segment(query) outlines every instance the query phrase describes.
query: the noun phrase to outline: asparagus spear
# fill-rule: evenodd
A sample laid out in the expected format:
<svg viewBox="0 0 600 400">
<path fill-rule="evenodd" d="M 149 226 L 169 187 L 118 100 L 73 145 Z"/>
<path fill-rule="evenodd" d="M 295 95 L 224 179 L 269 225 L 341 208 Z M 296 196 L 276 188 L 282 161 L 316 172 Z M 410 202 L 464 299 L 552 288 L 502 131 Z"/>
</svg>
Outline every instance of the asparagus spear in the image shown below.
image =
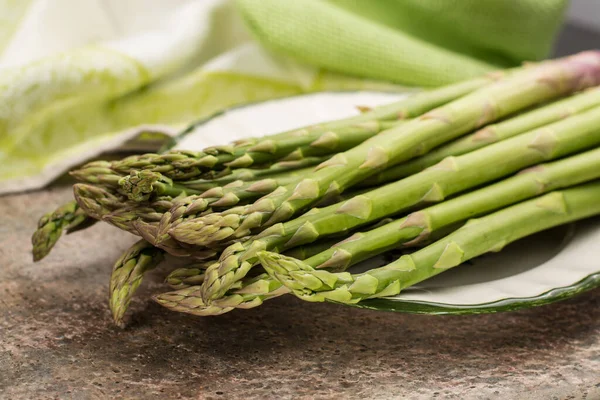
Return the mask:
<svg viewBox="0 0 600 400">
<path fill-rule="evenodd" d="M 218 229 L 224 232 L 214 236 L 215 240 L 229 240 L 256 233 L 268 226 L 290 219 L 298 212 L 313 204 L 326 194 L 340 192 L 385 168 L 425 153 L 432 148 L 451 140 L 473 129 L 532 105 L 600 83 L 600 52 L 585 52 L 577 55 L 545 63 L 538 67 L 526 70 L 476 91 L 432 111 L 400 126 L 383 132 L 348 151 L 340 153 L 318 166 L 311 176 L 279 188 L 251 205 L 223 213 L 220 220 L 217 213 L 208 217 L 209 221 L 196 223 L 196 227 L 214 225 L 205 231 L 214 232 Z M 196 238 L 194 240 L 211 246 L 210 238 Z"/>
<path fill-rule="evenodd" d="M 79 182 L 116 188 L 119 186 L 119 181 L 123 175 L 116 172 L 111 168 L 111 162 L 99 160 L 100 161 L 94 161 L 86 164 L 80 168 L 69 172 L 70 175 Z"/>
<path fill-rule="evenodd" d="M 206 266 L 202 264 L 200 265 L 194 265 L 196 264 L 185 267 L 178 268 L 170 273 L 166 278 L 165 281 L 170 287 L 177 290 L 192 286 L 198 285 L 202 283 L 204 278 L 204 273 Z"/>
<path fill-rule="evenodd" d="M 222 187 L 217 186 L 207 190 L 196 190 L 195 181 L 176 183 L 160 174 L 148 171 L 135 172 L 123 178 L 120 183 L 123 192 L 133 201 L 146 201 L 155 195 L 166 195 L 172 197 L 187 195 L 192 199 L 199 199 L 200 203 L 205 203 L 203 211 L 209 207 L 231 207 L 241 201 L 257 198 L 272 191 L 280 185 L 284 185 L 311 171 L 311 167 L 298 169 L 272 175 L 256 181 L 245 181 L 239 180 L 230 182 Z M 196 204 L 197 211 L 201 204 Z"/>
<path fill-rule="evenodd" d="M 268 176 L 284 173 L 297 169 L 315 165 L 326 160 L 328 157 L 306 157 L 302 159 L 294 161 L 281 161 L 266 168 L 258 169 L 227 169 L 219 171 L 209 171 L 201 175 L 200 179 L 195 175 L 187 177 L 185 171 L 179 171 L 174 178 L 173 173 L 165 177 L 176 180 L 185 180 L 189 186 L 196 190 L 204 191 L 218 186 L 222 186 L 235 180 L 252 181 L 264 178 Z M 127 171 L 121 168 L 117 168 L 113 169 L 113 163 L 117 164 L 125 160 L 116 162 L 102 161 L 94 161 L 86 164 L 80 168 L 69 172 L 77 181 L 114 188 L 120 188 L 119 181 L 133 171 L 143 171 L 154 172 L 160 174 L 161 168 L 147 164 L 147 169 L 134 169 Z M 198 178 L 194 180 L 187 180 L 190 178 Z M 168 157 L 172 157 L 171 153 Z"/>
<path fill-rule="evenodd" d="M 337 142 L 335 136 L 344 137 L 358 127 L 359 128 L 366 124 L 412 118 L 420 115 L 432 109 L 487 85 L 501 73 L 495 73 L 487 76 L 446 86 L 438 89 L 419 93 L 397 102 L 374 108 L 357 116 L 296 129 L 267 137 L 242 140 L 227 146 L 217 146 L 205 149 L 205 152 L 219 158 L 216 165 L 224 160 L 233 159 L 224 165 L 236 167 L 244 167 L 263 163 L 269 160 L 268 152 L 279 156 L 288 154 L 296 147 L 305 146 L 316 141 L 324 142 L 322 144 Z M 340 130 L 345 131 L 340 135 L 336 135 Z M 288 145 L 286 141 L 291 140 L 292 145 Z"/>
<path fill-rule="evenodd" d="M 258 139 L 246 139 L 229 145 L 206 148 L 203 152 L 173 151 L 163 154 L 148 154 L 131 156 L 111 163 L 111 170 L 121 174 L 126 174 L 133 170 L 142 170 L 160 173 L 175 180 L 184 180 L 201 176 L 212 170 L 234 169 L 267 164 L 282 160 L 287 156 L 292 160 L 296 161 L 308 157 L 320 156 L 351 148 L 381 131 L 398 123 L 364 118 L 364 114 L 358 117 L 323 125 L 332 129 L 327 129 L 310 127 L 298 129 L 293 131 Z"/>
<path fill-rule="evenodd" d="M 74 197 L 81 209 L 89 216 L 94 219 L 101 220 L 103 216 L 121 207 L 125 204 L 126 200 L 123 196 L 114 193 L 106 188 L 87 184 L 80 183 L 73 186 Z"/>
<path fill-rule="evenodd" d="M 200 195 L 186 197 L 179 201 L 175 202 L 174 206 L 167 212 L 163 216 L 160 223 L 156 238 L 155 245 L 160 246 L 161 242 L 171 239 L 167 231 L 188 219 L 199 217 L 209 209 L 226 209 L 235 206 L 241 202 L 245 202 L 256 199 L 263 195 L 270 193 L 278 187 L 297 180 L 299 176 L 309 173 L 311 169 L 300 169 L 289 173 L 268 178 L 253 182 L 234 181 L 223 187 L 214 188 L 207 191 Z M 223 233 L 213 228 L 216 234 Z M 210 235 L 210 232 L 204 232 L 205 235 Z"/>
<path fill-rule="evenodd" d="M 275 280 L 270 278 L 266 272 L 255 277 L 245 279 L 236 283 L 230 292 L 225 296 L 215 300 L 208 304 L 204 303 L 199 292 L 199 286 L 193 286 L 172 292 L 156 295 L 152 298 L 160 304 L 174 311 L 187 313 L 199 316 L 210 316 L 219 315 L 230 311 L 236 308 L 248 309 L 261 305 L 263 301 L 286 294 L 290 291 Z"/>
<path fill-rule="evenodd" d="M 56 210 L 45 215 L 38 221 L 38 228 L 32 236 L 33 254 L 33 260 L 38 261 L 48 255 L 51 250 L 61 236 L 64 231 L 71 232 L 88 225 L 92 224 L 94 221 L 87 216 L 74 200 L 60 206 Z"/>
<path fill-rule="evenodd" d="M 336 146 L 336 135 L 341 138 L 354 132 L 373 134 L 372 126 L 382 123 L 384 128 L 391 121 L 416 117 L 434 108 L 487 85 L 502 73 L 498 72 L 487 76 L 466 81 L 429 91 L 418 93 L 398 102 L 374 108 L 370 111 L 354 117 L 309 126 L 265 137 L 240 140 L 228 145 L 208 148 L 203 152 L 174 151 L 163 154 L 149 154 L 133 156 L 111 163 L 111 169 L 122 175 L 129 174 L 131 170 L 147 170 L 160 173 L 174 180 L 185 180 L 199 177 L 212 170 L 220 170 L 226 168 L 240 168 L 272 161 L 284 157 L 297 148 L 315 143 L 315 148 L 331 146 L 332 151 Z"/>
<path fill-rule="evenodd" d="M 600 88 L 595 87 L 568 98 L 549 104 L 496 124 L 488 125 L 482 129 L 437 148 L 420 157 L 398 165 L 378 173 L 358 185 L 365 186 L 372 186 L 397 180 L 417 173 L 441 161 L 448 156 L 458 156 L 478 149 L 488 145 L 514 136 L 587 110 L 600 104 Z"/>
<path fill-rule="evenodd" d="M 134 171 L 118 180 L 120 192 L 126 194 L 130 200 L 140 202 L 149 200 L 152 195 L 166 195 L 174 197 L 184 193 L 191 195 L 200 194 L 207 190 L 215 194 L 220 193 L 216 187 L 206 188 L 213 183 L 208 183 L 204 180 L 198 181 L 174 181 L 160 173 L 148 170 Z M 323 135 L 309 145 L 296 148 L 291 154 L 287 154 L 286 161 L 298 161 L 331 154 L 341 150 L 346 150 L 355 146 L 385 128 L 398 125 L 398 123 L 390 123 L 373 121 L 363 124 L 359 127 L 352 127 L 352 132 L 342 130 L 341 135 L 331 132 Z M 279 186 L 288 184 L 287 178 L 308 172 L 308 169 L 301 169 L 271 176 L 271 183 L 279 182 Z M 241 185 L 240 181 L 229 182 L 229 186 L 235 182 Z M 233 193 L 228 198 L 238 198 Z M 264 179 L 261 184 L 265 184 Z M 253 186 L 258 187 L 258 183 Z M 205 197 L 215 197 L 210 195 Z"/>
<path fill-rule="evenodd" d="M 219 248 L 214 248 L 208 249 L 182 244 L 173 240 L 171 241 L 162 241 L 159 246 L 155 246 L 177 257 L 191 257 L 196 260 L 202 260 L 213 259 L 221 249 Z M 153 245 L 156 240 L 159 223 L 148 223 L 141 219 L 137 219 L 132 224 L 135 229 L 140 236 Z"/>
<path fill-rule="evenodd" d="M 210 171 L 202 175 L 201 179 L 194 181 L 199 183 L 202 181 L 209 182 L 215 185 L 206 189 L 218 186 L 223 186 L 234 181 L 240 180 L 245 181 L 254 181 L 287 173 L 291 171 L 317 165 L 330 157 L 325 156 L 323 157 L 305 157 L 299 160 L 289 161 L 280 161 L 268 167 L 260 169 L 254 168 L 246 168 L 232 169 L 228 168 L 218 171 Z"/>
<path fill-rule="evenodd" d="M 509 243 L 537 232 L 559 225 L 600 214 L 600 180 L 575 187 L 551 193 L 501 210 L 487 216 L 473 220 L 445 238 L 412 254 L 403 256 L 388 265 L 359 274 L 353 275 L 346 272 L 332 273 L 322 270 L 317 271 L 300 261 L 274 253 L 260 252 L 258 256 L 268 272 L 278 280 L 292 289 L 295 295 L 307 301 L 322 301 L 329 300 L 342 303 L 355 304 L 365 299 L 397 295 L 403 289 L 457 266 L 466 261 L 488 252 L 500 250 Z"/>
<path fill-rule="evenodd" d="M 189 266 L 179 268 L 171 272 L 167 277 L 165 281 L 174 289 L 180 289 L 201 284 L 204 279 L 204 272 L 214 261 L 195 263 Z M 302 260 L 318 254 L 330 248 L 340 241 L 333 238 L 333 240 L 322 240 L 305 246 L 301 246 L 290 250 L 284 254 Z M 263 295 L 269 293 L 259 293 L 256 295 Z"/>
<path fill-rule="evenodd" d="M 159 197 L 152 202 L 142 204 L 129 202 L 122 196 L 115 194 L 104 188 L 86 184 L 76 184 L 73 186 L 74 196 L 81 210 L 89 217 L 109 223 L 123 230 L 139 235 L 138 229 L 134 226 L 134 222 L 141 220 L 149 223 L 153 222 L 157 224 L 163 214 L 172 207 L 172 199 L 168 197 Z"/>
<path fill-rule="evenodd" d="M 223 295 L 232 283 L 242 278 L 257 260 L 256 252 L 260 250 L 285 249 L 312 242 L 320 237 L 348 230 L 400 212 L 421 203 L 438 202 L 451 195 L 502 177 L 526 167 L 577 152 L 600 143 L 600 107 L 589 111 L 458 157 L 450 157 L 433 167 L 405 179 L 362 194 L 344 202 L 320 209 L 315 209 L 299 218 L 272 226 L 251 240 L 233 245 L 224 251 L 219 262 L 208 268 L 204 284 L 205 302 Z M 193 244 L 196 239 L 193 219 L 177 225 L 170 233 L 177 241 Z"/>
<path fill-rule="evenodd" d="M 243 168 L 255 165 L 263 165 L 278 160 L 290 161 L 295 160 L 300 160 L 306 157 L 315 157 L 329 155 L 352 148 L 380 132 L 398 125 L 403 122 L 393 122 L 373 120 L 336 128 L 325 132 L 315 131 L 300 131 L 279 140 L 267 139 L 262 140 L 250 147 L 243 145 L 239 147 L 221 146 L 205 149 L 206 152 L 212 153 L 218 157 L 235 157 L 232 161 L 225 163 L 228 168 Z M 243 154 L 236 157 L 236 152 Z"/>
<path fill-rule="evenodd" d="M 123 317 L 129 305 L 131 298 L 141 283 L 144 273 L 153 269 L 163 260 L 163 251 L 154 247 L 144 240 L 140 240 L 130 247 L 117 261 L 114 265 L 110 279 L 110 296 L 109 305 L 112 312 L 115 323 L 121 326 Z"/>
<path fill-rule="evenodd" d="M 533 167 L 505 180 L 413 213 L 406 217 L 388 223 L 367 232 L 357 233 L 323 251 L 309 257 L 299 257 L 290 252 L 283 253 L 288 257 L 299 259 L 305 258 L 303 270 L 310 268 L 318 270 L 343 271 L 350 266 L 402 245 L 411 246 L 424 241 L 433 234 L 444 231 L 456 223 L 477 216 L 483 215 L 510 205 L 548 192 L 600 178 L 600 147 L 592 150 L 550 163 Z M 197 285 L 204 281 L 204 269 L 201 279 L 191 274 L 179 280 L 179 287 Z M 246 292 L 244 300 L 250 303 L 253 295 L 262 299 L 274 297 L 268 292 Z M 169 301 L 160 303 L 169 307 L 176 304 L 175 299 L 179 292 L 170 292 L 167 297 Z M 263 289 L 281 291 L 275 282 L 261 285 L 258 291 Z M 184 298 L 191 302 L 193 296 L 200 294 L 196 287 L 193 291 L 186 291 Z M 210 311 L 197 307 L 186 312 L 193 313 L 198 312 L 202 315 L 209 315 Z M 156 299 L 164 299 L 160 294 Z"/>
</svg>

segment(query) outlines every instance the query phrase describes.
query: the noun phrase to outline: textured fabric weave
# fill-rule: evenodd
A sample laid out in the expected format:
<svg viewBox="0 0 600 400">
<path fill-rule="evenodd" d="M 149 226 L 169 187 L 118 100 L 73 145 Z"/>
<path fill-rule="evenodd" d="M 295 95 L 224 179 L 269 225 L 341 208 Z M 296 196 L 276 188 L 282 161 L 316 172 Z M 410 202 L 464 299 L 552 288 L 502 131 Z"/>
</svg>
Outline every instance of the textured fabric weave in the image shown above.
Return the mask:
<svg viewBox="0 0 600 400">
<path fill-rule="evenodd" d="M 250 28 L 263 44 L 277 51 L 291 55 L 301 60 L 330 70 L 413 85 L 432 86 L 444 84 L 479 74 L 489 69 L 514 65 L 524 60 L 539 60 L 548 55 L 566 7 L 567 0 L 251 0 L 237 0 L 237 4 Z"/>
</svg>

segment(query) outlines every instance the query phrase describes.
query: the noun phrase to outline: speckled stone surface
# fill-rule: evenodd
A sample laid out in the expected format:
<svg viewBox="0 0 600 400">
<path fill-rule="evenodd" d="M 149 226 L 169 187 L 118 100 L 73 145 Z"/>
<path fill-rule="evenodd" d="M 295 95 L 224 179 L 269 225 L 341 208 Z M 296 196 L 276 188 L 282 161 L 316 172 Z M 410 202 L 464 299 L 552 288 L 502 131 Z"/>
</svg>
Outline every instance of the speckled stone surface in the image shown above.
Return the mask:
<svg viewBox="0 0 600 400">
<path fill-rule="evenodd" d="M 103 224 L 63 238 L 49 257 L 36 265 L 31 262 L 29 237 L 40 214 L 71 198 L 69 187 L 58 187 L 47 190 L 0 198 L 0 374 L 0 399 L 94 399 L 101 398 L 180 399 L 434 399 L 600 399 L 600 290 L 591 291 L 569 301 L 512 313 L 471 316 L 421 316 L 369 311 L 328 304 L 308 304 L 291 297 L 274 299 L 255 309 L 232 312 L 218 317 L 202 318 L 169 312 L 151 301 L 148 294 L 162 290 L 162 271 L 153 271 L 133 303 L 126 330 L 112 325 L 107 305 L 107 284 L 111 264 L 136 238 Z"/>
</svg>

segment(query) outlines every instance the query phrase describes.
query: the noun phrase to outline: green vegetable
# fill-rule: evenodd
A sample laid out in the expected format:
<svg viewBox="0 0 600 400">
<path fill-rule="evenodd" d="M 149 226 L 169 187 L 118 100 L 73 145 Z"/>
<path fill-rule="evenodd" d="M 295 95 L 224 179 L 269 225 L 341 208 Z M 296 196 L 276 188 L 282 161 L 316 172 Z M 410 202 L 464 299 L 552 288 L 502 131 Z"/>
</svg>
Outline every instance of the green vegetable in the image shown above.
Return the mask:
<svg viewBox="0 0 600 400">
<path fill-rule="evenodd" d="M 260 251 L 258 255 L 267 272 L 291 289 L 296 296 L 309 301 L 330 301 L 353 304 L 366 299 L 397 295 L 405 288 L 457 266 L 466 261 L 485 253 L 498 251 L 511 242 L 549 228 L 595 215 L 600 214 L 600 181 L 595 181 L 580 186 L 550 193 L 545 195 L 504 209 L 484 217 L 473 220 L 447 237 L 409 255 L 404 255 L 397 260 L 383 267 L 353 275 L 346 272 L 332 273 L 322 270 L 316 270 L 301 261 L 278 254 Z"/>
<path fill-rule="evenodd" d="M 441 161 L 448 156 L 458 156 L 478 149 L 499 141 L 503 140 L 581 112 L 600 105 L 600 88 L 595 87 L 573 96 L 541 107 L 495 124 L 488 125 L 478 131 L 455 140 L 445 145 L 439 147 L 420 157 L 385 170 L 366 180 L 361 186 L 374 186 L 403 178 L 419 172 Z"/>
<path fill-rule="evenodd" d="M 553 124 L 544 129 L 530 132 L 455 158 L 448 158 L 436 166 L 398 182 L 355 197 L 333 209 L 327 207 L 310 214 L 310 220 L 305 216 L 292 221 L 291 225 L 276 225 L 263 232 L 253 240 L 236 244 L 222 254 L 220 262 L 208 268 L 203 286 L 203 298 L 205 302 L 223 295 L 232 283 L 242 278 L 256 261 L 255 255 L 258 250 L 292 247 L 316 240 L 319 236 L 343 231 L 401 211 L 423 202 L 439 201 L 450 195 L 503 176 L 527 166 L 569 154 L 597 144 L 600 137 L 600 107 Z M 496 117 L 540 99 L 555 96 L 559 88 L 575 88 L 567 78 L 572 73 L 571 79 L 588 71 L 569 57 L 563 61 L 547 64 L 545 68 L 535 68 L 527 74 L 521 74 L 508 81 L 492 85 L 441 108 L 428 117 L 412 121 L 399 128 L 404 129 L 414 124 L 414 129 L 395 133 L 397 142 L 401 144 L 422 131 L 428 134 L 435 132 L 440 136 L 448 135 L 448 130 L 461 131 L 472 124 L 484 123 L 479 119 L 494 118 L 488 113 L 467 111 L 462 115 L 465 107 L 477 108 L 481 103 L 494 101 L 499 110 Z M 355 155 L 364 149 L 366 142 L 351 151 L 339 154 L 328 161 L 330 167 L 322 169 L 295 186 L 281 187 L 249 207 L 236 207 L 225 212 L 183 222 L 169 232 L 176 241 L 192 244 L 201 243 L 210 247 L 210 239 L 197 234 L 211 224 L 219 229 L 210 231 L 219 239 L 228 240 L 250 232 L 250 226 L 269 225 L 283 217 L 282 212 L 289 216 L 298 205 L 310 204 L 321 191 L 314 183 L 321 177 L 326 180 L 335 177 L 347 179 L 347 175 L 356 175 L 356 171 L 347 170 L 348 164 L 336 167 L 330 162 L 341 156 Z M 367 150 L 367 158 L 376 159 L 371 150 Z M 546 83 L 556 73 L 554 85 Z M 545 80 L 530 82 L 541 75 Z M 441 115 L 453 115 L 454 119 L 442 118 Z M 384 132 L 372 140 L 387 136 Z M 374 169 L 372 164 L 361 169 Z M 389 145 L 384 154 L 394 147 Z M 398 199 L 398 193 L 402 193 L 402 199 Z M 378 158 L 384 153 L 376 152 Z M 340 177 L 340 171 L 347 174 Z"/>
<path fill-rule="evenodd" d="M 85 214 L 75 201 L 71 201 L 62 205 L 54 211 L 43 216 L 38 222 L 38 228 L 32 236 L 33 254 L 34 261 L 38 261 L 47 256 L 64 231 L 71 232 L 80 229 L 81 227 L 93 224 L 94 220 Z"/>
<path fill-rule="evenodd" d="M 120 325 L 133 295 L 141 283 L 144 274 L 153 269 L 163 260 L 163 251 L 154 247 L 144 240 L 140 240 L 128 249 L 114 264 L 110 280 L 110 299 L 109 304 L 115 322 Z"/>
<path fill-rule="evenodd" d="M 310 176 L 281 187 L 251 205 L 226 211 L 219 219 L 219 214 L 213 214 L 207 217 L 208 221 L 195 224 L 200 229 L 188 243 L 200 243 L 207 246 L 222 240 L 229 240 L 257 233 L 264 228 L 290 219 L 299 212 L 307 208 L 327 194 L 342 192 L 349 187 L 388 167 L 421 155 L 433 148 L 456 138 L 469 131 L 530 106 L 600 83 L 600 55 L 593 53 L 582 53 L 571 57 L 545 63 L 539 66 L 516 73 L 508 78 L 489 85 L 427 113 L 400 126 L 383 132 L 348 151 L 336 155 L 318 166 Z M 212 237 L 202 237 L 202 232 L 211 232 Z M 214 226 L 207 230 L 208 225 Z"/>
<path fill-rule="evenodd" d="M 343 145 L 343 141 L 352 138 L 355 144 L 389 126 L 390 121 L 412 118 L 487 85 L 502 73 L 496 73 L 487 77 L 479 78 L 416 94 L 398 102 L 376 108 L 360 115 L 344 119 L 309 126 L 261 138 L 252 138 L 237 141 L 229 145 L 208 148 L 203 152 L 174 151 L 164 154 L 149 154 L 129 157 L 111 164 L 111 169 L 122 175 L 128 174 L 133 170 L 146 170 L 160 173 L 169 178 L 176 180 L 185 180 L 196 177 L 200 177 L 211 170 L 216 170 L 242 168 L 274 162 L 288 156 L 295 161 L 313 154 L 330 154 L 338 149 L 351 148 Z M 292 152 L 302 147 L 296 154 Z"/>
<path fill-rule="evenodd" d="M 323 269 L 330 271 L 343 271 L 352 265 L 400 246 L 412 246 L 424 242 L 433 234 L 443 232 L 457 223 L 476 216 L 482 215 L 543 193 L 593 180 L 600 179 L 600 147 L 592 150 L 550 163 L 533 167 L 502 181 L 413 213 L 406 217 L 382 225 L 366 232 L 357 233 L 321 252 L 306 258 L 303 264 L 306 268 Z M 201 280 L 196 277 L 181 279 L 180 287 L 197 285 L 204 281 L 204 269 Z M 245 292 L 245 301 L 251 301 L 251 294 L 265 299 L 269 292 Z M 275 282 L 268 285 L 264 284 L 259 288 L 281 291 Z M 196 288 L 192 291 L 186 291 L 185 299 L 190 299 L 200 291 Z M 284 253 L 287 257 L 301 259 L 305 257 L 294 255 L 293 251 Z M 175 297 L 169 297 L 170 301 L 164 304 L 168 306 L 175 304 Z M 207 316 L 207 311 L 195 308 L 198 311 Z M 176 296 L 179 292 L 173 292 L 168 295 Z"/>
</svg>

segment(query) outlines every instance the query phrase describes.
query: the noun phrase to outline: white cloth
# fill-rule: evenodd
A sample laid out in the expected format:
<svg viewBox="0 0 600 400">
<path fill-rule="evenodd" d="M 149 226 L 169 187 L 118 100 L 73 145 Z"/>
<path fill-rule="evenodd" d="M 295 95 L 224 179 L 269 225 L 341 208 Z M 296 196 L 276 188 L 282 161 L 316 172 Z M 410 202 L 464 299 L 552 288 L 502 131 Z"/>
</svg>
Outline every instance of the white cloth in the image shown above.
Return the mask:
<svg viewBox="0 0 600 400">
<path fill-rule="evenodd" d="M 115 148 L 143 132 L 161 132 L 173 136 L 192 122 L 233 105 L 321 90 L 381 88 L 389 89 L 394 87 L 317 70 L 269 53 L 252 39 L 231 2 L 227 0 L 0 0 L 0 120 L 0 193 L 39 188 L 77 164 L 104 151 Z"/>
</svg>

